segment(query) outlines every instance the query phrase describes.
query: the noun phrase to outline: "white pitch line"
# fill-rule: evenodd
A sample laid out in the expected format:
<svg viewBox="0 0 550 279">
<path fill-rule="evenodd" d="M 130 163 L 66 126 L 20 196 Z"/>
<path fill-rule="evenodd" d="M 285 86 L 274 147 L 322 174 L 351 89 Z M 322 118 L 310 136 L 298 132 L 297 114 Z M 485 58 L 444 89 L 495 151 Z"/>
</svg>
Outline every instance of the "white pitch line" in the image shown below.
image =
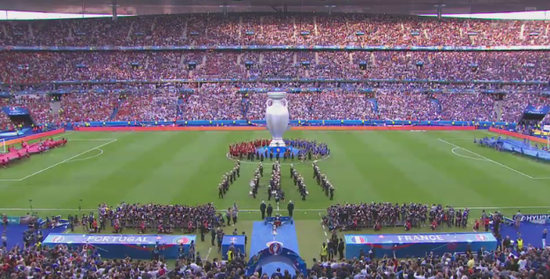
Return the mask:
<svg viewBox="0 0 550 279">
<path fill-rule="evenodd" d="M 526 177 L 530 179 L 534 179 L 534 177 L 517 170 L 508 166 L 493 160 L 474 152 L 462 147 L 452 143 L 440 138 L 438 138 L 438 140 L 447 144 L 455 147 L 460 148 L 470 153 L 495 164 L 514 172 L 521 175 Z"/>
<path fill-rule="evenodd" d="M 0 182 L 16 182 L 21 181 L 20 179 L 0 179 Z"/>
<path fill-rule="evenodd" d="M 311 164 L 314 160 L 308 160 L 304 162 L 299 160 L 293 161 L 289 159 L 286 160 L 291 162 L 287 164 L 284 160 L 282 163 L 280 158 L 280 165 L 282 166 L 295 165 L 304 165 Z M 263 162 L 258 160 L 254 161 L 243 160 L 239 162 L 242 164 L 248 164 L 257 165 L 259 162 Z M 327 155 L 327 156 L 316 159 L 317 162 L 321 162 L 327 160 L 330 156 L 331 155 Z M 226 153 L 226 158 L 231 161 L 236 162 L 240 160 L 236 159 L 235 159 L 231 157 L 229 153 Z M 269 160 L 264 158 L 264 159 L 263 163 L 272 162 L 274 162 L 274 160 Z"/>
<path fill-rule="evenodd" d="M 71 160 L 65 163 L 71 163 L 75 162 L 84 161 L 101 156 L 104 152 L 102 149 L 98 148 L 94 149 L 97 150 L 98 150 L 101 152 L 97 154 L 92 156 Z"/>
<path fill-rule="evenodd" d="M 320 218 L 321 222 L 321 223 L 323 230 L 325 236 L 328 237 L 328 234 L 327 234 L 325 226 L 324 227 L 322 216 L 320 212 L 318 214 Z M 328 243 L 328 238 L 327 241 Z"/>
<path fill-rule="evenodd" d="M 502 135 L 500 134 L 491 132 L 487 130 L 485 130 L 484 133 L 490 135 L 494 137 L 497 136 Z"/>
<path fill-rule="evenodd" d="M 212 249 L 212 248 L 211 246 L 208 250 L 206 257 L 205 255 L 205 260 L 208 260 L 210 254 Z"/>
<path fill-rule="evenodd" d="M 452 140 L 472 140 L 475 138 L 473 137 L 463 137 L 449 138 L 445 137 L 447 138 L 443 138 L 441 139 Z"/>
<path fill-rule="evenodd" d="M 74 141 L 111 141 L 116 139 L 114 138 L 109 138 L 101 139 L 103 138 L 99 138 L 95 139 L 69 139 L 67 140 Z"/>
<path fill-rule="evenodd" d="M 108 142 L 92 148 L 66 159 L 55 164 L 49 166 L 43 169 L 30 174 L 22 178 L 14 180 L 15 179 L 0 179 L 0 182 L 11 181 L 22 181 L 46 171 L 71 160 L 87 153 L 100 148 L 107 145 L 117 141 L 117 139 L 114 139 Z"/>
</svg>

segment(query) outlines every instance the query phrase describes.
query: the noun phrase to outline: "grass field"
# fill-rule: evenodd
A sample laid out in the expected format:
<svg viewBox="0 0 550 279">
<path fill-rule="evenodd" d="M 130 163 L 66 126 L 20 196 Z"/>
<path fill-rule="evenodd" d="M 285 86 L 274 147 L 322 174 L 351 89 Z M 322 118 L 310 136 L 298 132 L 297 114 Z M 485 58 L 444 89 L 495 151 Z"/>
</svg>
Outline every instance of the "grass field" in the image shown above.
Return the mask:
<svg viewBox="0 0 550 279">
<path fill-rule="evenodd" d="M 248 196 L 249 182 L 258 163 L 242 163 L 241 175 L 223 200 L 217 198 L 217 186 L 223 174 L 235 164 L 226 157 L 229 143 L 269 137 L 268 131 L 253 132 L 69 132 L 63 135 L 69 139 L 67 146 L 33 157 L 28 161 L 18 163 L 0 171 L 0 211 L 14 217 L 29 212 L 31 199 L 33 209 L 42 215 L 77 213 L 81 198 L 83 211 L 94 210 L 102 202 L 115 205 L 123 201 L 129 203 L 195 204 L 213 202 L 220 211 L 236 202 L 241 210 L 238 230 L 250 233 L 252 221 L 259 219 L 258 209 L 261 199 L 267 199 L 266 190 L 261 188 L 258 200 Z M 510 214 L 521 208 L 523 212 L 544 213 L 549 211 L 548 200 L 550 193 L 550 165 L 534 161 L 530 159 L 477 146 L 472 139 L 489 135 L 487 131 L 454 132 L 333 132 L 289 131 L 285 136 L 289 138 L 307 138 L 326 143 L 331 150 L 331 156 L 318 164 L 336 188 L 334 203 L 353 203 L 377 201 L 437 203 L 459 207 L 473 207 L 473 216 L 477 217 L 481 208 L 500 210 Z M 331 203 L 313 180 L 311 164 L 294 163 L 305 178 L 310 194 L 307 201 L 303 202 L 289 177 L 289 161 L 282 169 L 283 178 L 282 185 L 289 199 L 295 202 L 298 234 L 300 249 L 305 259 L 316 257 L 318 245 L 326 238 L 320 223 L 320 215 Z M 210 251 L 208 243 L 198 246 L 203 256 L 216 257 L 215 251 Z M 263 183 L 267 182 L 271 167 L 266 167 Z"/>
</svg>

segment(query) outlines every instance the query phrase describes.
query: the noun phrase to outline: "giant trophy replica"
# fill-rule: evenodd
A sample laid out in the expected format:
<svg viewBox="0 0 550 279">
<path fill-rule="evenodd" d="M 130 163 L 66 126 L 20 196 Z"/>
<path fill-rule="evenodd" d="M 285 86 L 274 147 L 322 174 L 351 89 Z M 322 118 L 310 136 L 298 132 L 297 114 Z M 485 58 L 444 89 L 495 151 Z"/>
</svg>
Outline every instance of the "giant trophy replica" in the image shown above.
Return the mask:
<svg viewBox="0 0 550 279">
<path fill-rule="evenodd" d="M 269 146 L 271 150 L 275 153 L 281 153 L 286 151 L 286 146 L 283 140 L 283 136 L 284 132 L 288 129 L 289 119 L 288 101 L 285 99 L 287 92 L 268 92 L 267 94 L 268 96 L 266 112 L 266 120 L 268 129 L 272 136 L 272 140 Z"/>
</svg>

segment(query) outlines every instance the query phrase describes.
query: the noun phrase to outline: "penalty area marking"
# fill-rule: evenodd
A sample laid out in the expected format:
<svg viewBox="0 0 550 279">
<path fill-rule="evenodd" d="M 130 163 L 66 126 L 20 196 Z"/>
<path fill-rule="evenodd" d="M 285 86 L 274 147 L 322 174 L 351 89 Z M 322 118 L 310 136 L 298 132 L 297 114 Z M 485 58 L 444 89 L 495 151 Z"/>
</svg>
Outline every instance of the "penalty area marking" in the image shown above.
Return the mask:
<svg viewBox="0 0 550 279">
<path fill-rule="evenodd" d="M 472 140 L 473 142 L 474 138 L 475 137 L 461 137 L 451 138 L 445 137 L 447 138 L 443 138 L 441 139 L 452 140 Z"/>
<path fill-rule="evenodd" d="M 110 141 L 92 148 L 66 159 L 35 172 L 28 175 L 22 178 L 18 179 L 0 179 L 0 182 L 17 182 L 25 180 L 41 173 L 60 165 L 70 161 L 74 159 L 90 152 L 94 150 L 100 149 L 102 147 L 117 141 L 119 139 L 112 139 Z"/>
<path fill-rule="evenodd" d="M 460 154 L 460 153 L 456 151 L 459 150 L 464 149 L 460 147 L 453 147 L 451 151 L 454 155 L 465 158 L 474 160 L 483 161 L 487 161 L 486 159 L 479 157 L 474 157 L 466 155 Z"/>
<path fill-rule="evenodd" d="M 66 163 L 71 163 L 75 162 L 84 161 L 101 156 L 104 152 L 103 150 L 99 148 L 95 148 L 94 150 L 98 150 L 99 152 L 99 153 L 94 155 L 82 158 L 79 158 L 67 161 Z"/>
<path fill-rule="evenodd" d="M 459 148 L 482 159 L 483 159 L 488 162 L 490 162 L 507 169 L 521 175 L 530 179 L 550 179 L 544 177 L 536 178 L 513 168 L 493 160 L 474 152 L 469 150 L 465 148 L 463 148 L 457 145 L 440 138 L 437 139 L 442 142 L 457 148 Z"/>
<path fill-rule="evenodd" d="M 550 206 L 504 206 L 500 207 L 498 206 L 494 207 L 488 206 L 489 207 L 467 206 L 455 206 L 454 209 L 462 209 L 467 208 L 471 210 L 492 210 L 523 209 L 550 209 Z M 79 211 L 77 210 L 92 211 L 97 210 L 97 208 L 84 208 L 80 209 L 76 208 L 33 208 L 33 211 Z M 322 218 L 321 212 L 326 212 L 327 209 L 296 209 L 293 211 L 300 212 L 319 212 L 320 217 Z M 31 210 L 27 207 L 25 208 L 0 208 L 0 211 L 26 211 Z M 239 209 L 240 212 L 260 212 L 260 210 L 256 209 Z M 227 210 L 216 210 L 219 212 L 224 212 Z"/>
<path fill-rule="evenodd" d="M 299 165 L 310 164 L 314 162 L 312 161 L 316 161 L 319 162 L 327 160 L 330 156 L 331 155 L 327 155 L 327 156 L 320 158 L 316 160 L 309 160 L 305 162 L 297 161 L 292 162 L 294 163 L 280 163 L 281 166 L 291 165 L 292 164 Z M 239 162 L 243 164 L 250 164 L 254 165 L 258 163 L 254 162 L 252 162 L 247 160 L 243 160 Z M 235 162 L 239 161 L 239 160 L 232 158 L 228 152 L 226 155 L 226 158 L 231 161 Z M 262 163 L 269 162 L 264 159 L 264 161 L 257 161 Z M 268 161 L 271 162 L 273 161 Z"/>
</svg>

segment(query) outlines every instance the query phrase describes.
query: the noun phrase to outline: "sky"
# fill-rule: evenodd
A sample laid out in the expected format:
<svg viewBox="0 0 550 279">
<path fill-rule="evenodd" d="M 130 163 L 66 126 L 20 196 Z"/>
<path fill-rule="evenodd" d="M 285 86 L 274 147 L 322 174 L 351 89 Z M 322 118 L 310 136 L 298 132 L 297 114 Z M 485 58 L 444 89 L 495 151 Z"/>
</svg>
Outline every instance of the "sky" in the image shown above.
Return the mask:
<svg viewBox="0 0 550 279">
<path fill-rule="evenodd" d="M 0 20 L 21 20 L 44 19 L 65 19 L 76 18 L 105 17 L 109 17 L 112 15 L 84 14 L 85 15 L 79 14 L 57 13 L 32 12 L 16 11 L 12 11 L 0 10 Z"/>
<path fill-rule="evenodd" d="M 66 14 L 54 13 L 32 12 L 10 11 L 0 10 L 0 20 L 20 20 L 43 19 L 65 19 L 74 18 L 107 17 L 112 16 L 108 14 L 103 15 L 93 14 Z M 527 11 L 525 12 L 495 13 L 475 14 L 444 14 L 443 17 L 477 18 L 484 19 L 512 19 L 516 20 L 520 19 L 527 20 L 550 20 L 550 11 Z M 427 14 L 421 16 L 436 16 L 433 14 Z"/>
<path fill-rule="evenodd" d="M 521 20 L 550 20 L 550 11 L 526 11 L 524 12 L 520 12 L 498 13 L 490 13 L 468 14 L 443 14 L 442 17 L 468 18 L 489 19 L 498 19 Z M 423 15 L 426 16 L 436 16 L 434 13 L 429 15 Z"/>
</svg>

